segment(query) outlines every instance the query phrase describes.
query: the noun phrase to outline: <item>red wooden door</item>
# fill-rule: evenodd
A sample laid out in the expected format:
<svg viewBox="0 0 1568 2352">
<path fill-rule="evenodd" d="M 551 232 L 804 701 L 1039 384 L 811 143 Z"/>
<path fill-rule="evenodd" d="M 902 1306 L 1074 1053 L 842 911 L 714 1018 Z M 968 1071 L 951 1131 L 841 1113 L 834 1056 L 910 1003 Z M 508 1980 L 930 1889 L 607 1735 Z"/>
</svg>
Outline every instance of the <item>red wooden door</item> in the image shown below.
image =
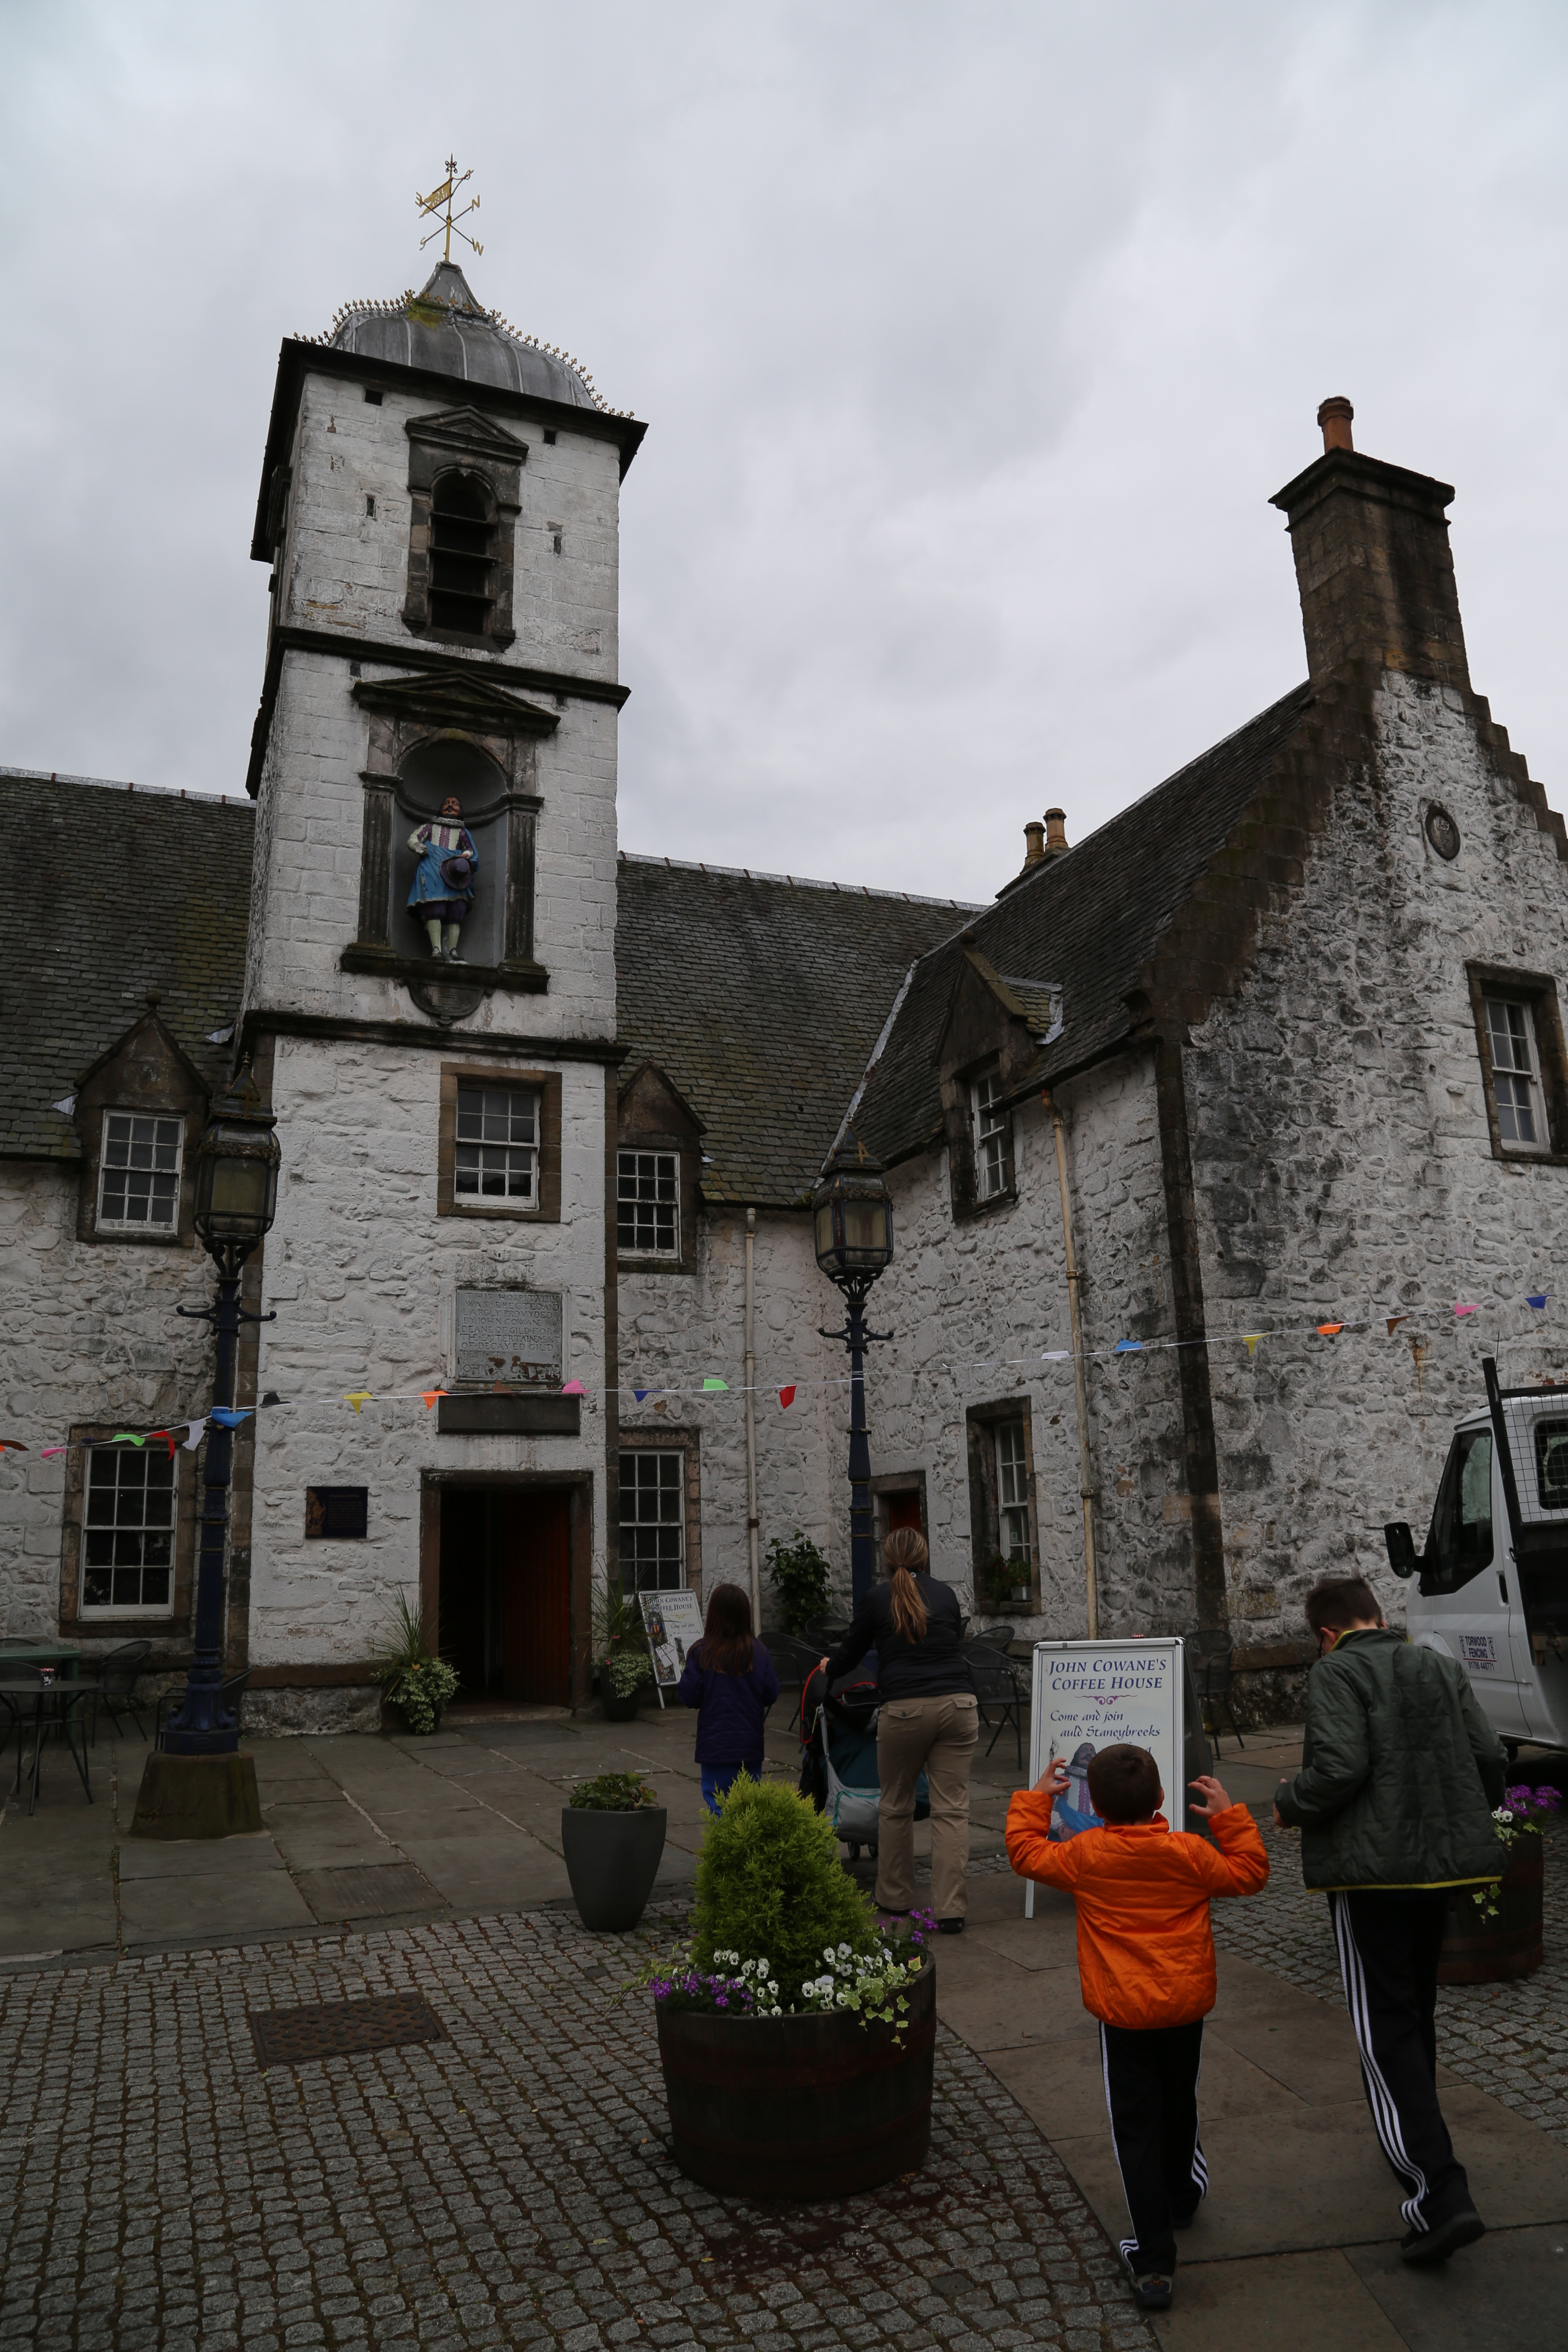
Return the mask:
<svg viewBox="0 0 1568 2352">
<path fill-rule="evenodd" d="M 506 1697 L 539 1704 L 570 1705 L 570 1496 L 565 1490 L 518 1491 L 494 1490 L 493 1504 L 499 1523 L 496 1555 L 500 1609 L 502 1685 Z"/>
<path fill-rule="evenodd" d="M 910 1528 L 920 1533 L 921 1526 L 919 1489 L 893 1491 L 886 1496 L 889 1532 L 901 1528 Z"/>
</svg>

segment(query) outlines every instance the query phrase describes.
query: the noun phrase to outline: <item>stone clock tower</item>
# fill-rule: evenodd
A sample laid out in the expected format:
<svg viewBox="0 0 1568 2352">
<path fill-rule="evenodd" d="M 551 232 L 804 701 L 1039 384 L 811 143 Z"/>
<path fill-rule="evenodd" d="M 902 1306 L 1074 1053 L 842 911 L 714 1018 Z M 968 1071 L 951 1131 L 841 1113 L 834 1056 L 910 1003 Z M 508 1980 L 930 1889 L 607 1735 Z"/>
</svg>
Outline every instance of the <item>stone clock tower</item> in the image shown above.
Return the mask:
<svg viewBox="0 0 1568 2352">
<path fill-rule="evenodd" d="M 284 1167 L 277 1223 L 266 1245 L 255 1391 L 280 1400 L 258 1412 L 247 1610 L 241 1555 L 231 1607 L 231 1656 L 247 1643 L 252 1693 L 291 1691 L 313 1721 L 361 1722 L 373 1709 L 365 1672 L 398 1591 L 422 1605 L 427 1639 L 461 1660 L 466 1690 L 559 1704 L 585 1696 L 591 1592 L 611 1556 L 616 1521 L 615 987 L 618 487 L 646 427 L 606 408 L 577 365 L 504 326 L 447 260 L 416 296 L 346 307 L 327 336 L 282 345 L 252 551 L 270 567 L 268 652 L 247 784 L 258 814 L 242 1039 L 277 1109 Z M 430 929 L 409 903 L 428 827 L 447 822 L 469 836 L 456 961 L 432 952 Z"/>
</svg>

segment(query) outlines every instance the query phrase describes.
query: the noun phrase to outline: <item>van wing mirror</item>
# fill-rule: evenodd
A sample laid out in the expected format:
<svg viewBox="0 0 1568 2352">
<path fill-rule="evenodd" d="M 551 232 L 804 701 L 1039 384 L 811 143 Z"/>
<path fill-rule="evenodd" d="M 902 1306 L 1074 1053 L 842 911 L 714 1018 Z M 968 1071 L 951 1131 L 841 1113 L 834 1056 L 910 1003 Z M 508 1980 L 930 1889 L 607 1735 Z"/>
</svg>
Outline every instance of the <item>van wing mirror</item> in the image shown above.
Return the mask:
<svg viewBox="0 0 1568 2352">
<path fill-rule="evenodd" d="M 1406 1580 L 1415 1572 L 1418 1563 L 1410 1528 L 1405 1521 L 1385 1523 L 1384 1531 L 1391 1568 L 1395 1576 Z"/>
</svg>

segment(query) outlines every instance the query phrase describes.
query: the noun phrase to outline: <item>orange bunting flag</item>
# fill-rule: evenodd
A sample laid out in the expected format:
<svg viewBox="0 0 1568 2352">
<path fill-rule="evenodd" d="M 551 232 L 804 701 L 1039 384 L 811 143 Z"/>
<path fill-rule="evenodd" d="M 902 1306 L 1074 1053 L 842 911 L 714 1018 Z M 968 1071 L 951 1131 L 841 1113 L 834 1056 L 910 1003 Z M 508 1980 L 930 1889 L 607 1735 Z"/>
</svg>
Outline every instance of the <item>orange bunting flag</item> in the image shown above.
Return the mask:
<svg viewBox="0 0 1568 2352">
<path fill-rule="evenodd" d="M 787 1410 L 794 1401 L 796 1391 L 795 1386 L 793 1384 L 780 1389 L 778 1392 L 781 1409 Z"/>
<path fill-rule="evenodd" d="M 421 1392 L 424 1404 L 426 1410 L 432 1409 L 435 1405 L 438 1397 L 447 1392 L 442 1390 L 435 1389 L 430 1391 Z"/>
<path fill-rule="evenodd" d="M 1456 1317 L 1460 1318 L 1467 1317 L 1479 1310 L 1478 1305 L 1456 1303 L 1453 1309 Z"/>
<path fill-rule="evenodd" d="M 1250 1358 L 1255 1356 L 1257 1349 L 1263 1335 L 1259 1334 L 1244 1335 L 1244 1341 Z"/>
<path fill-rule="evenodd" d="M 1388 1336 L 1392 1337 L 1396 1328 L 1408 1318 L 1405 1316 L 1397 1316 L 1385 1318 Z"/>
<path fill-rule="evenodd" d="M 361 1412 L 364 1403 L 373 1401 L 373 1392 L 367 1391 L 345 1392 L 344 1401 L 350 1403 L 357 1417 Z"/>
<path fill-rule="evenodd" d="M 1321 1336 L 1331 1337 L 1336 1335 L 1345 1328 L 1342 1323 L 1331 1322 L 1315 1327 Z"/>
</svg>

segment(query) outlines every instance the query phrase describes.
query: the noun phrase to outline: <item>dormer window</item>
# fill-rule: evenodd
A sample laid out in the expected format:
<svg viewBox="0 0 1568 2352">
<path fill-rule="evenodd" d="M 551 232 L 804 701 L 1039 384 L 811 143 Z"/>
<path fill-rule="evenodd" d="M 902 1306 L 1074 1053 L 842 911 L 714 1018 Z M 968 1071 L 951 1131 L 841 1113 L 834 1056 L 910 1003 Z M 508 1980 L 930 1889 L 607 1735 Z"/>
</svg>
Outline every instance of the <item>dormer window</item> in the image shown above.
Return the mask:
<svg viewBox="0 0 1568 2352">
<path fill-rule="evenodd" d="M 494 568 L 492 503 L 488 487 L 475 475 L 453 472 L 442 475 L 435 483 L 431 498 L 429 614 L 432 627 L 471 636 L 484 635 L 490 629 Z"/>
<path fill-rule="evenodd" d="M 147 1237 L 177 1233 L 184 1122 L 179 1118 L 147 1116 L 110 1109 L 104 1112 L 97 1219 L 98 1231 Z"/>
</svg>

